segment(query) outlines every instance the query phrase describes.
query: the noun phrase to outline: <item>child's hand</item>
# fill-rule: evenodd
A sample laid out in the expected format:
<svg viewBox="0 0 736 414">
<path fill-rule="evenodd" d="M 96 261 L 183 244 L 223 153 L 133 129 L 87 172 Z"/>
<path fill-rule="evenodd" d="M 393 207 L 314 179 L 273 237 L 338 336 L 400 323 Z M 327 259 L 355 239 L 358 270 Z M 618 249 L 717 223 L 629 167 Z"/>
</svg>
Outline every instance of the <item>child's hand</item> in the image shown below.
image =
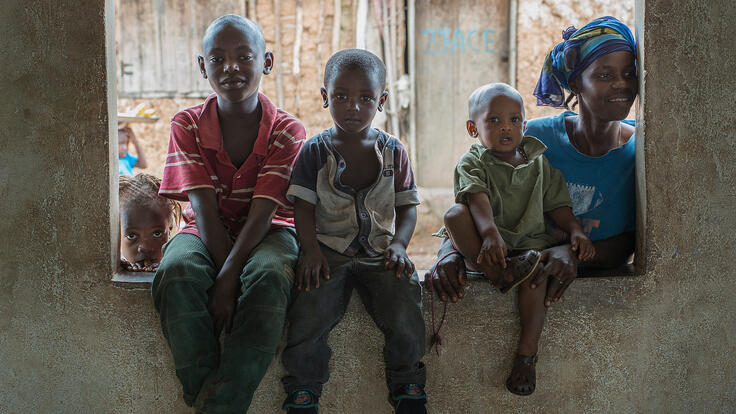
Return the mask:
<svg viewBox="0 0 736 414">
<path fill-rule="evenodd" d="M 222 330 L 229 334 L 231 332 L 233 316 L 237 305 L 237 299 L 239 295 L 241 282 L 238 274 L 222 269 L 216 278 L 213 285 L 208 292 L 208 301 L 207 308 L 213 319 L 215 337 L 219 337 Z"/>
<path fill-rule="evenodd" d="M 385 251 L 384 254 L 384 264 L 386 269 L 391 269 L 396 268 L 396 277 L 401 278 L 402 273 L 406 272 L 407 278 L 411 278 L 415 270 L 415 267 L 413 263 L 408 257 L 405 247 L 399 243 L 391 243 Z"/>
<path fill-rule="evenodd" d="M 132 263 L 124 259 L 121 259 L 121 265 L 123 269 L 132 272 L 155 272 L 160 264 L 156 262 L 145 265 L 144 261 Z"/>
<path fill-rule="evenodd" d="M 574 231 L 570 236 L 571 240 L 571 248 L 573 251 L 578 253 L 578 258 L 582 263 L 591 259 L 595 256 L 595 249 L 591 241 L 586 237 L 584 233 L 578 231 Z"/>
<path fill-rule="evenodd" d="M 297 289 L 301 291 L 303 289 L 309 293 L 312 284 L 316 288 L 320 288 L 319 279 L 321 275 L 328 280 L 330 279 L 329 272 L 329 266 L 324 256 L 320 250 L 317 249 L 308 251 L 304 250 L 297 267 L 297 272 L 295 282 Z"/>
<path fill-rule="evenodd" d="M 484 265 L 489 265 L 493 264 L 503 266 L 501 267 L 506 268 L 506 257 L 508 253 L 506 245 L 497 230 L 491 235 L 483 238 L 483 243 L 476 261 L 477 264 Z"/>
</svg>

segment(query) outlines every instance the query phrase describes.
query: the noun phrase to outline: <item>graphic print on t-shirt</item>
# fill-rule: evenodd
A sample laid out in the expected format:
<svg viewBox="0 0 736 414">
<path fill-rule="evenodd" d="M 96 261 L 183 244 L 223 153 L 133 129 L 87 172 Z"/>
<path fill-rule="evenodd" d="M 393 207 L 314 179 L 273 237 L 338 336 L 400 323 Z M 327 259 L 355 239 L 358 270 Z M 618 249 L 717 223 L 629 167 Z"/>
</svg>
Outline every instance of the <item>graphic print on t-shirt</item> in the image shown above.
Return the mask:
<svg viewBox="0 0 736 414">
<path fill-rule="evenodd" d="M 568 182 L 567 185 L 573 208 L 573 213 L 576 217 L 587 213 L 602 204 L 603 200 L 603 196 L 602 193 L 596 191 L 596 187 L 591 185 L 572 183 Z"/>
</svg>

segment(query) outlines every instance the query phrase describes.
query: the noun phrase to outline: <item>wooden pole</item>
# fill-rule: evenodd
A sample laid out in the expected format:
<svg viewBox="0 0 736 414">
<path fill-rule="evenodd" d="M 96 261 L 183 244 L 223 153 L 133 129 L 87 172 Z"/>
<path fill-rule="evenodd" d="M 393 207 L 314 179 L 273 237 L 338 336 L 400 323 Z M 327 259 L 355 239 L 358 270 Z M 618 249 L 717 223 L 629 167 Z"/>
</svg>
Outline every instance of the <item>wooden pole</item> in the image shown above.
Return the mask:
<svg viewBox="0 0 736 414">
<path fill-rule="evenodd" d="M 256 13 L 257 7 L 257 0 L 248 0 L 248 18 L 254 21 L 257 21 L 257 11 Z"/>
<path fill-rule="evenodd" d="M 395 77 L 398 79 L 401 75 L 401 65 L 399 64 L 398 39 L 398 24 L 399 18 L 397 4 L 397 0 L 390 0 L 390 15 L 391 43 L 391 48 L 393 55 L 394 59 Z"/>
<path fill-rule="evenodd" d="M 369 9 L 368 0 L 358 0 L 355 18 L 356 22 L 354 28 L 355 26 L 355 42 L 354 47 L 360 49 L 366 49 L 366 34 L 368 17 L 368 13 Z"/>
<path fill-rule="evenodd" d="M 383 25 L 383 37 L 384 53 L 387 75 L 387 86 L 392 96 L 387 100 L 386 111 L 389 117 L 390 127 L 390 133 L 399 138 L 399 125 L 397 105 L 398 98 L 396 89 L 394 69 L 394 57 L 391 45 L 391 39 L 388 14 L 389 8 L 386 0 L 382 0 L 381 4 L 382 6 L 381 14 Z"/>
<path fill-rule="evenodd" d="M 417 159 L 416 114 L 416 107 L 417 103 L 416 90 L 416 33 L 415 24 L 416 4 L 415 0 L 408 0 L 408 17 L 407 31 L 410 90 L 409 123 L 409 135 L 408 139 L 410 160 L 416 176 L 418 170 Z"/>
<path fill-rule="evenodd" d="M 296 7 L 296 18 L 295 37 L 293 49 L 293 59 L 292 72 L 295 81 L 294 96 L 294 112 L 297 117 L 299 116 L 299 103 L 300 97 L 299 93 L 300 89 L 300 51 L 302 39 L 303 27 L 303 0 L 297 0 Z"/>
<path fill-rule="evenodd" d="M 341 0 L 334 0 L 333 4 L 334 8 L 333 24 L 332 31 L 332 53 L 335 53 L 339 49 L 340 45 L 341 24 L 342 10 L 342 5 Z"/>
<path fill-rule="evenodd" d="M 509 5 L 509 84 L 515 88 L 517 87 L 516 71 L 517 65 L 517 34 L 518 12 L 518 0 L 510 0 Z"/>
<path fill-rule="evenodd" d="M 281 0 L 273 0 L 273 8 L 275 23 L 275 49 L 280 52 L 282 50 L 281 15 Z M 276 65 L 275 69 L 276 73 L 277 105 L 278 107 L 283 108 L 284 101 L 283 92 L 283 77 L 281 67 L 283 65 Z"/>
<path fill-rule="evenodd" d="M 300 71 L 300 51 L 302 39 L 303 27 L 303 7 L 302 9 L 303 0 L 297 0 L 296 7 L 296 18 L 295 37 L 293 49 L 293 62 L 292 73 L 295 75 L 299 75 Z"/>
<path fill-rule="evenodd" d="M 322 49 L 322 33 L 324 29 L 325 19 L 324 20 L 325 8 L 325 0 L 319 0 L 319 12 L 317 30 L 317 45 L 316 49 L 317 57 L 317 62 L 319 70 L 318 74 L 319 73 L 323 73 L 322 62 L 323 62 Z"/>
</svg>

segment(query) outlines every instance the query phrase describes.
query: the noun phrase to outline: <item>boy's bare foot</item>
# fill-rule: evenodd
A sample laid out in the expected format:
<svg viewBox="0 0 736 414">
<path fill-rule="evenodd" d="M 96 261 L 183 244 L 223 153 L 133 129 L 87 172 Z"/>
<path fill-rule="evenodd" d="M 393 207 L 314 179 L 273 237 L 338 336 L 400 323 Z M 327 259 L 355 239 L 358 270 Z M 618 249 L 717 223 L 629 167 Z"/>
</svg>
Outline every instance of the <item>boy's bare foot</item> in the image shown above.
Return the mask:
<svg viewBox="0 0 736 414">
<path fill-rule="evenodd" d="M 537 356 L 527 356 L 517 355 L 511 372 L 506 382 L 506 386 L 509 391 L 515 394 L 523 396 L 529 395 L 534 392 L 536 385 L 536 368 Z"/>
</svg>

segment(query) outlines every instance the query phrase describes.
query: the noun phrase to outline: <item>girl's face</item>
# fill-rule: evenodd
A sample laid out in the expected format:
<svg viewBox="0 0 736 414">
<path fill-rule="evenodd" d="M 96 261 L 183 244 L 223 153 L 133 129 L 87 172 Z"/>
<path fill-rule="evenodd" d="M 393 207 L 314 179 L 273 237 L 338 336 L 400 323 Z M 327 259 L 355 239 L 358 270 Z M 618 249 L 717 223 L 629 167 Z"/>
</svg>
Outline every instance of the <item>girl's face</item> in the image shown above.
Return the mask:
<svg viewBox="0 0 736 414">
<path fill-rule="evenodd" d="M 129 203 L 121 207 L 120 215 L 121 231 L 121 253 L 124 258 L 133 265 L 137 265 L 142 267 L 159 265 L 162 255 L 162 246 L 168 241 L 172 225 L 170 221 L 168 209 L 163 203 L 154 202 L 147 205 L 133 205 Z"/>
<path fill-rule="evenodd" d="M 573 89 L 577 94 L 581 112 L 589 112 L 606 121 L 618 121 L 626 118 L 637 94 L 638 90 L 637 74 L 633 55 L 626 51 L 618 51 L 603 55 L 590 64 L 574 82 Z"/>
</svg>

